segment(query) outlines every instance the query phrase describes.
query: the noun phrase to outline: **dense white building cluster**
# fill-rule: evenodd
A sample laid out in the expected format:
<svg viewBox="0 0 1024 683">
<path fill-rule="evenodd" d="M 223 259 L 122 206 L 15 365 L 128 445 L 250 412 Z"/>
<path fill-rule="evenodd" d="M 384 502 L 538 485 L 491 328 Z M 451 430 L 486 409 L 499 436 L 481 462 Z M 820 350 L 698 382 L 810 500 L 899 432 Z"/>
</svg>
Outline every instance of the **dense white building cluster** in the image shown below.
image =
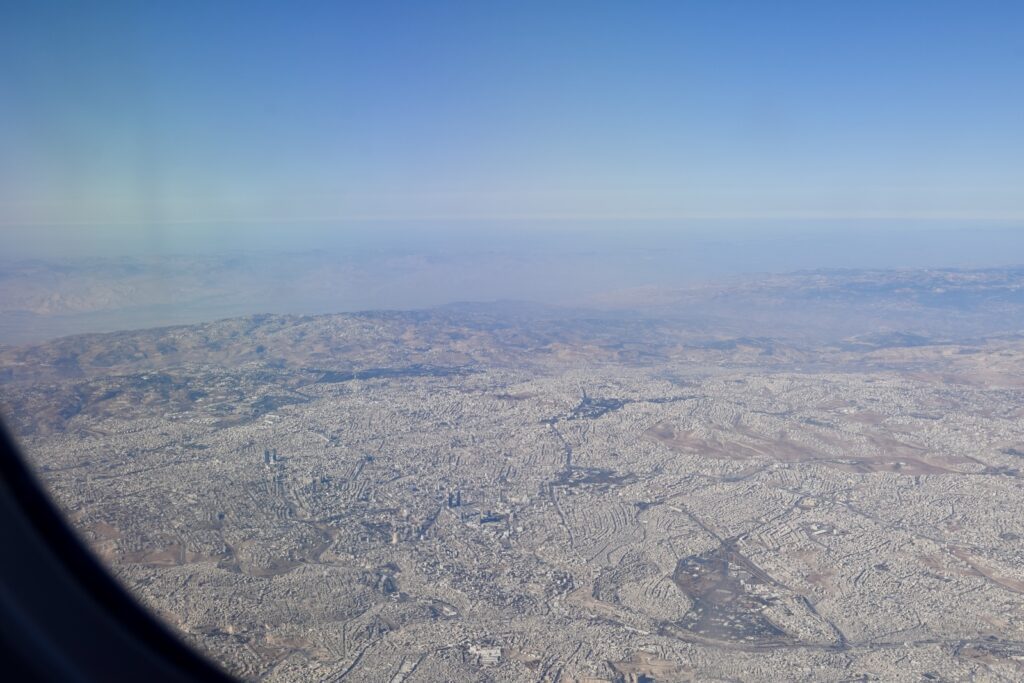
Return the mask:
<svg viewBox="0 0 1024 683">
<path fill-rule="evenodd" d="M 210 344 L 211 362 L 190 358 L 146 367 L 127 365 L 63 377 L 8 382 L 2 408 L 54 494 L 85 538 L 137 595 L 196 644 L 242 676 L 278 681 L 668 681 L 1019 680 L 1024 674 L 1024 392 L 1018 385 L 1024 346 L 1012 340 L 930 348 L 820 348 L 816 366 L 806 368 L 810 350 L 765 355 L 739 343 L 732 351 L 673 342 L 655 362 L 627 362 L 585 345 L 553 345 L 526 366 L 517 354 L 461 337 L 442 348 L 430 315 L 407 323 L 406 344 L 382 348 L 361 341 L 395 334 L 361 318 L 260 319 L 239 338 L 237 321 L 195 329 L 165 331 L 166 343 Z M 273 358 L 252 358 L 245 349 L 300 322 L 306 332 L 287 352 L 266 343 Z M 333 371 L 320 344 L 341 339 L 350 349 Z"/>
</svg>

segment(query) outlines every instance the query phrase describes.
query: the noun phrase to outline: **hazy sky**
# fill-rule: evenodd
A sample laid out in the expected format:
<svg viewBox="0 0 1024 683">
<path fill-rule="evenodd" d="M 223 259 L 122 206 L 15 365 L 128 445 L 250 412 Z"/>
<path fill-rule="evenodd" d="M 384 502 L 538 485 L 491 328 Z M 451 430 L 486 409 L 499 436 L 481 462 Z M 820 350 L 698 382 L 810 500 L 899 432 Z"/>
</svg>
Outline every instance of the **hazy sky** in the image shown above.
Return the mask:
<svg viewBox="0 0 1024 683">
<path fill-rule="evenodd" d="M 1024 218 L 1024 2 L 821 2 L 375 2 L 181 2 L 7 2 L 0 22 L 0 224 L 79 223 L 124 224 L 128 230 L 150 222 L 288 220 L 311 218 L 623 218 L 667 217 Z"/>
</svg>

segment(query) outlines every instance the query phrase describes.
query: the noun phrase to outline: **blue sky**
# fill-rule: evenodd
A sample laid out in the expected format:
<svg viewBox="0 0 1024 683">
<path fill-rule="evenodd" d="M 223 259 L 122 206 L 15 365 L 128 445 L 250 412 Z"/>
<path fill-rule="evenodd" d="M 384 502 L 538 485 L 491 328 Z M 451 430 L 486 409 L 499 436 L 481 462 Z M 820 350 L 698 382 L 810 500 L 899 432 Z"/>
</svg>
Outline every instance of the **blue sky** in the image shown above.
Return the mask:
<svg viewBox="0 0 1024 683">
<path fill-rule="evenodd" d="M 8 226 L 61 223 L 117 225 L 354 219 L 446 220 L 831 219 L 1023 219 L 1024 207 L 1024 3 L 1018 2 L 639 2 L 7 3 L 0 24 L 0 223 Z"/>
</svg>

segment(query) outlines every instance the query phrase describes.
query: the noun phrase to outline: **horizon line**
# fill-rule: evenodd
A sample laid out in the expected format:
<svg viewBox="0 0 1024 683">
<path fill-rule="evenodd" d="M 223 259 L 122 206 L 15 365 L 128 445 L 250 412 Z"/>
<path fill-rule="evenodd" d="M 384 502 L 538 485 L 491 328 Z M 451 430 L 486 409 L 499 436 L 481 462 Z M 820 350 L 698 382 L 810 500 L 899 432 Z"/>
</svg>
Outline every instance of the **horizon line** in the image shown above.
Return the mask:
<svg viewBox="0 0 1024 683">
<path fill-rule="evenodd" d="M 689 214 L 626 214 L 608 215 L 572 214 L 455 215 L 449 214 L 424 215 L 382 214 L 324 216 L 282 216 L 251 218 L 219 218 L 213 217 L 147 220 L 116 219 L 112 220 L 89 219 L 76 221 L 47 220 L 17 221 L 0 219 L 0 228 L 75 227 L 113 227 L 173 225 L 264 225 L 277 223 L 286 224 L 403 223 L 454 222 L 458 223 L 541 222 L 571 223 L 648 222 L 739 221 L 889 221 L 893 220 L 918 221 L 960 221 L 1004 223 L 1024 222 L 1024 213 L 993 213 L 987 214 L 916 212 L 875 212 L 853 213 L 815 212 L 795 212 L 770 214 L 719 213 Z"/>
</svg>

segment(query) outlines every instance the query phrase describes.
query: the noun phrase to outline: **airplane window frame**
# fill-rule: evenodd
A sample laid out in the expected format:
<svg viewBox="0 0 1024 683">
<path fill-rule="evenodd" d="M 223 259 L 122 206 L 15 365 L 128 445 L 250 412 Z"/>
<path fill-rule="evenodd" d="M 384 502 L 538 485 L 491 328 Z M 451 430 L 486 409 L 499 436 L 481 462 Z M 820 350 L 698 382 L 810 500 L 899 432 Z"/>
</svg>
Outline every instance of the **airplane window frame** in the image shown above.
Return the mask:
<svg viewBox="0 0 1024 683">
<path fill-rule="evenodd" d="M 171 632 L 112 577 L 71 528 L 26 463 L 5 425 L 0 422 L 0 547 L 5 549 L 0 554 L 0 649 L 12 681 L 81 681 L 142 680 L 153 683 L 192 681 L 226 683 L 235 680 Z"/>
</svg>

